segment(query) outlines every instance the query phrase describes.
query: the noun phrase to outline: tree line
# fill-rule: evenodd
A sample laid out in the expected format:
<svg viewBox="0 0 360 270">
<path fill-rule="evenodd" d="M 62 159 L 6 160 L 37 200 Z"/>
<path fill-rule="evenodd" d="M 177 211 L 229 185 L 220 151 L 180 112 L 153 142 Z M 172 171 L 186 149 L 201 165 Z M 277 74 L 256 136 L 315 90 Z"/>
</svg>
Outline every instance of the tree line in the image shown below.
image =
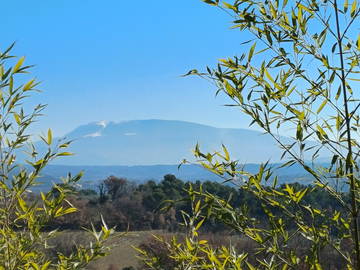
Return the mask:
<svg viewBox="0 0 360 270">
<path fill-rule="evenodd" d="M 234 186 L 212 181 L 198 181 L 194 182 L 184 181 L 171 174 L 164 176 L 162 180 L 158 182 L 150 180 L 142 184 L 137 184 L 124 178 L 111 176 L 101 181 L 96 190 L 92 189 L 74 189 L 69 201 L 76 207 L 78 211 L 55 220 L 48 225 L 49 229 L 55 228 L 77 230 L 83 227 L 88 227 L 91 222 L 97 227 L 102 225 L 101 215 L 105 217 L 108 225 L 120 231 L 129 230 L 159 230 L 180 231 L 183 218 L 182 213 L 189 213 L 191 209 L 191 202 L 187 191 L 190 186 L 195 190 L 199 190 L 228 200 L 235 209 L 246 209 L 250 215 L 261 221 L 266 215 L 260 202 L 249 192 Z M 281 191 L 292 187 L 295 191 L 307 188 L 311 190 L 303 198 L 304 202 L 324 211 L 340 211 L 341 207 L 328 193 L 315 186 L 305 186 L 298 183 L 280 185 L 277 189 Z M 217 223 L 209 218 L 204 224 L 202 229 L 208 231 L 215 232 L 228 229 L 224 224 Z"/>
</svg>

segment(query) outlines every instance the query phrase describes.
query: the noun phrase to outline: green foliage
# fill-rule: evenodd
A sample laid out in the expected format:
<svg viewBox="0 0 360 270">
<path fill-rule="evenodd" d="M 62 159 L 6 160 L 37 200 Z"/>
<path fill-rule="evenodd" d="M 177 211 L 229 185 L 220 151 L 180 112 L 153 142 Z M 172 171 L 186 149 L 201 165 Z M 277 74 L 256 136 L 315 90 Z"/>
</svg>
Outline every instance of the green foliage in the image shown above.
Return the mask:
<svg viewBox="0 0 360 270">
<path fill-rule="evenodd" d="M 81 174 L 64 178 L 62 185 L 55 185 L 52 190 L 34 198 L 31 193 L 31 188 L 39 184 L 37 180 L 41 174 L 44 167 L 57 157 L 71 155 L 66 149 L 70 142 L 60 141 L 54 146 L 52 133 L 49 129 L 47 134 L 40 137 L 48 149 L 43 154 L 39 154 L 31 142 L 31 136 L 28 130 L 41 114 L 45 106 L 40 104 L 28 113 L 24 108 L 22 103 L 35 91 L 38 84 L 35 79 L 27 80 L 20 75 L 29 72 L 30 66 L 24 65 L 25 57 L 18 59 L 10 55 L 12 46 L 0 54 L 0 207 L 0 269 L 9 270 L 32 269 L 36 270 L 57 269 L 83 269 L 91 261 L 106 254 L 108 249 L 104 244 L 113 232 L 103 223 L 101 233 L 94 230 L 88 230 L 94 240 L 85 246 L 79 245 L 75 252 L 67 255 L 59 253 L 52 261 L 47 257 L 48 241 L 56 235 L 56 231 L 46 231 L 46 226 L 53 220 L 77 211 L 66 198 L 74 191 L 72 187 L 80 180 Z M 25 161 L 31 166 L 27 169 L 17 161 L 17 156 L 22 151 L 27 151 L 29 158 Z M 14 66 L 10 64 L 14 61 Z"/>
<path fill-rule="evenodd" d="M 232 269 L 241 269 L 246 264 L 251 267 L 251 264 L 245 261 L 247 254 L 237 254 L 233 247 L 223 247 L 215 249 L 210 246 L 206 240 L 200 240 L 198 231 L 202 225 L 206 218 L 206 217 L 203 213 L 204 206 L 202 204 L 201 200 L 196 200 L 194 191 L 190 185 L 189 194 L 191 198 L 192 196 L 191 213 L 182 212 L 183 214 L 184 225 L 188 228 L 188 234 L 184 241 L 179 241 L 175 235 L 169 242 L 165 239 L 157 237 L 157 241 L 165 245 L 167 252 L 167 256 L 172 259 L 172 265 L 164 265 L 163 260 L 156 254 L 149 254 L 149 252 L 142 248 L 137 248 L 139 253 L 139 257 L 149 269 Z"/>
<path fill-rule="evenodd" d="M 237 161 L 232 161 L 226 147 L 216 153 L 203 153 L 198 145 L 194 149 L 195 156 L 203 167 L 252 194 L 266 215 L 266 226 L 262 225 L 241 206 L 233 206 L 228 200 L 200 190 L 196 193 L 189 188 L 188 193 L 196 205 L 191 215 L 184 215 L 190 234 L 183 245 L 175 241 L 168 243 L 170 256 L 180 263 L 178 269 L 328 269 L 323 250 L 330 249 L 335 252 L 343 262 L 342 269 L 360 269 L 359 223 L 358 225 L 360 188 L 358 160 L 360 151 L 359 136 L 359 98 L 354 90 L 359 81 L 360 46 L 359 35 L 355 26 L 360 16 L 358 1 L 342 1 L 340 7 L 336 0 L 330 1 L 305 0 L 295 1 L 277 0 L 255 1 L 238 0 L 229 2 L 215 0 L 206 2 L 228 13 L 233 21 L 232 28 L 248 33 L 253 38 L 243 43 L 244 49 L 247 53 L 221 60 L 216 68 L 208 68 L 203 74 L 194 69 L 186 75 L 197 75 L 214 82 L 218 89 L 217 94 L 224 93 L 243 114 L 247 115 L 251 125 L 255 125 L 271 136 L 284 152 L 281 157 L 284 161 L 282 167 L 298 164 L 315 178 L 313 188 L 286 185 L 277 190 L 277 179 L 268 163 L 263 164 L 256 174 L 245 172 Z M 212 218 L 224 223 L 236 232 L 254 241 L 259 247 L 254 262 L 250 264 L 248 255 L 228 252 L 223 248 L 213 250 L 197 240 L 199 208 L 205 213 L 200 220 Z M 340 206 L 341 211 L 334 209 L 323 210 L 303 199 L 316 188 L 324 191 Z M 325 168 L 315 163 L 320 154 L 330 156 L 331 164 Z M 294 247 L 290 245 L 291 241 L 304 242 L 308 249 L 300 255 Z M 340 187 L 345 186 L 349 191 L 348 197 Z M 151 262 L 147 260 L 149 268 L 157 269 Z M 235 264 L 229 264 L 236 258 L 242 258 Z M 282 132 L 292 136 L 284 139 Z M 306 163 L 311 158 L 313 165 Z M 143 254 L 146 261 L 148 254 Z"/>
<path fill-rule="evenodd" d="M 99 219 L 99 213 L 107 217 L 107 221 L 110 226 L 115 226 L 117 230 L 156 230 L 160 229 L 180 232 L 183 230 L 179 224 L 182 220 L 181 211 L 187 212 L 191 211 L 191 200 L 187 197 L 187 191 L 192 184 L 194 190 L 199 190 L 200 186 L 204 192 L 214 195 L 220 198 L 226 198 L 231 205 L 242 206 L 244 211 L 247 211 L 249 215 L 257 219 L 260 225 L 263 226 L 267 225 L 266 215 L 260 203 L 251 191 L 244 189 L 239 189 L 235 186 L 225 185 L 221 183 L 206 181 L 202 182 L 198 181 L 194 183 L 183 181 L 172 175 L 166 175 L 163 180 L 157 183 L 152 180 L 138 186 L 124 179 L 127 192 L 123 194 L 119 193 L 116 198 L 103 202 L 101 197 L 92 195 L 95 191 L 87 190 L 80 190 L 70 197 L 69 200 L 78 210 L 77 212 L 60 218 L 49 224 L 47 228 L 58 228 L 61 230 L 78 230 L 85 226 L 90 222 L 98 229 L 101 225 L 101 219 Z M 338 202 L 333 200 L 331 196 L 325 191 L 318 187 L 308 186 L 301 185 L 297 183 L 286 184 L 276 187 L 276 192 L 281 192 L 286 188 L 292 189 L 296 192 L 307 189 L 308 191 L 302 199 L 303 203 L 312 205 L 316 208 L 329 213 L 335 210 L 339 212 L 344 210 Z M 201 231 L 217 233 L 226 233 L 230 230 L 223 224 L 214 218 L 209 218 L 202 226 Z M 349 195 L 346 191 L 342 196 L 348 201 Z M 281 212 L 273 209 L 275 214 L 283 217 Z M 162 207 L 169 209 L 169 211 L 160 211 Z"/>
</svg>

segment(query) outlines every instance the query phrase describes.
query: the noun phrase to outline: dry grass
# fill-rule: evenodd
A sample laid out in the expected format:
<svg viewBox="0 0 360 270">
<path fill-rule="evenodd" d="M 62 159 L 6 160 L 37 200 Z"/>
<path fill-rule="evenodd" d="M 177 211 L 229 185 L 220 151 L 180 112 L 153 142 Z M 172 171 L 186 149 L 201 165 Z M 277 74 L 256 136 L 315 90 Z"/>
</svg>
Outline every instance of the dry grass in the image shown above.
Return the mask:
<svg viewBox="0 0 360 270">
<path fill-rule="evenodd" d="M 117 269 L 121 270 L 125 267 L 131 267 L 129 266 L 138 267 L 137 252 L 131 246 L 139 246 L 144 240 L 148 238 L 153 234 L 159 233 L 159 231 L 140 231 L 138 232 L 129 232 L 125 235 L 118 238 L 116 238 L 109 242 L 110 244 L 115 245 L 111 251 L 109 255 L 94 262 L 87 268 L 90 270 L 105 270 L 110 269 L 110 266 L 114 266 L 113 269 Z"/>
<path fill-rule="evenodd" d="M 159 235 L 168 240 L 175 234 L 162 231 L 139 231 L 137 232 L 129 232 L 120 237 L 115 237 L 107 243 L 114 246 L 109 255 L 90 264 L 87 269 L 90 270 L 122 270 L 127 267 L 130 269 L 141 269 L 140 264 L 137 258 L 137 252 L 131 247 L 143 245 L 141 247 L 150 249 L 155 253 L 164 251 L 159 244 L 153 239 L 152 234 Z M 249 253 L 249 258 L 254 264 L 255 258 L 254 253 L 257 247 L 252 240 L 239 236 L 223 233 L 203 233 L 200 238 L 208 240 L 209 244 L 215 247 L 223 245 L 228 246 L 233 245 L 239 253 L 244 252 Z M 61 233 L 52 244 L 56 250 L 66 254 L 71 251 L 74 244 L 85 244 L 89 240 L 85 232 L 77 231 L 67 231 Z M 327 248 L 321 253 L 322 262 L 327 269 L 343 269 L 344 263 L 334 251 Z M 298 255 L 303 256 L 309 245 L 299 239 L 290 245 L 296 245 L 296 247 Z M 180 233 L 176 236 L 181 240 L 185 236 Z M 300 267 L 298 269 L 308 269 Z"/>
<path fill-rule="evenodd" d="M 125 267 L 129 267 L 131 266 L 136 269 L 139 265 L 138 259 L 136 258 L 137 252 L 131 246 L 138 246 L 144 243 L 153 242 L 153 235 L 160 235 L 166 239 L 170 239 L 174 234 L 172 233 L 161 231 L 140 231 L 136 232 L 129 232 L 125 235 L 119 238 L 116 238 L 108 243 L 116 246 L 111 250 L 109 255 L 92 263 L 87 269 L 90 270 L 121 270 Z M 206 239 L 210 242 L 209 243 L 215 246 L 226 245 L 227 247 L 231 243 L 239 244 L 241 242 L 240 247 L 243 248 L 248 248 L 247 241 L 241 241 L 243 239 L 237 236 L 232 236 L 225 234 L 204 234 L 201 238 Z M 182 234 L 176 234 L 181 239 L 185 236 Z"/>
<path fill-rule="evenodd" d="M 93 262 L 88 266 L 87 270 L 122 270 L 123 268 L 132 266 L 136 269 L 138 265 L 138 261 L 136 257 L 137 253 L 131 246 L 138 246 L 154 234 L 162 234 L 162 231 L 141 231 L 137 232 L 129 232 L 124 235 L 118 237 L 116 236 L 107 243 L 110 245 L 114 245 L 109 255 L 105 257 Z M 56 254 L 56 250 L 65 254 L 70 252 L 75 245 L 86 244 L 90 239 L 86 233 L 82 231 L 63 231 L 56 238 L 50 242 L 50 245 L 54 247 L 54 252 L 49 256 Z"/>
</svg>

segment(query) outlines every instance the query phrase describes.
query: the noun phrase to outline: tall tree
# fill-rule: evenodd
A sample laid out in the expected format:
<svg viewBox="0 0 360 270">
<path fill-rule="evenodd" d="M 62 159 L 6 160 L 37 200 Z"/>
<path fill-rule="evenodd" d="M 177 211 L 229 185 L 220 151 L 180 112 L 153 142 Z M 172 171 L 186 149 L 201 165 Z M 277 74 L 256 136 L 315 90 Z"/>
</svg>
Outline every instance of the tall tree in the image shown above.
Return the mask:
<svg viewBox="0 0 360 270">
<path fill-rule="evenodd" d="M 113 176 L 109 176 L 108 178 L 103 181 L 108 194 L 109 194 L 112 200 L 114 200 L 118 197 L 122 195 L 128 191 L 127 189 L 129 186 L 128 180 L 124 178 L 120 178 Z"/>
</svg>

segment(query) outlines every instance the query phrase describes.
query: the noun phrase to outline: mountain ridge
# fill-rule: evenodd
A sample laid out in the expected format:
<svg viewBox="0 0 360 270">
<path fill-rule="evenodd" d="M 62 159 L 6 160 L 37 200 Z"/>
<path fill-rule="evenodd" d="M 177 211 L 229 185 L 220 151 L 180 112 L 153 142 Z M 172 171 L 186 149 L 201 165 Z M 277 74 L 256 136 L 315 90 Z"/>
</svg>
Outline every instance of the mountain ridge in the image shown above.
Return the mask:
<svg viewBox="0 0 360 270">
<path fill-rule="evenodd" d="M 76 153 L 74 157 L 59 160 L 54 164 L 63 165 L 136 165 L 178 164 L 183 158 L 193 160 L 192 150 L 198 142 L 202 150 L 212 152 L 220 149 L 222 144 L 226 145 L 233 157 L 245 163 L 260 163 L 272 158 L 274 162 L 278 161 L 277 157 L 281 156 L 281 151 L 275 144 L 270 136 L 251 129 L 217 128 L 212 126 L 177 120 L 169 120 L 150 119 L 146 120 L 133 120 L 117 122 L 109 121 L 92 122 L 78 127 L 64 136 L 69 139 L 74 141 L 68 150 Z"/>
</svg>

